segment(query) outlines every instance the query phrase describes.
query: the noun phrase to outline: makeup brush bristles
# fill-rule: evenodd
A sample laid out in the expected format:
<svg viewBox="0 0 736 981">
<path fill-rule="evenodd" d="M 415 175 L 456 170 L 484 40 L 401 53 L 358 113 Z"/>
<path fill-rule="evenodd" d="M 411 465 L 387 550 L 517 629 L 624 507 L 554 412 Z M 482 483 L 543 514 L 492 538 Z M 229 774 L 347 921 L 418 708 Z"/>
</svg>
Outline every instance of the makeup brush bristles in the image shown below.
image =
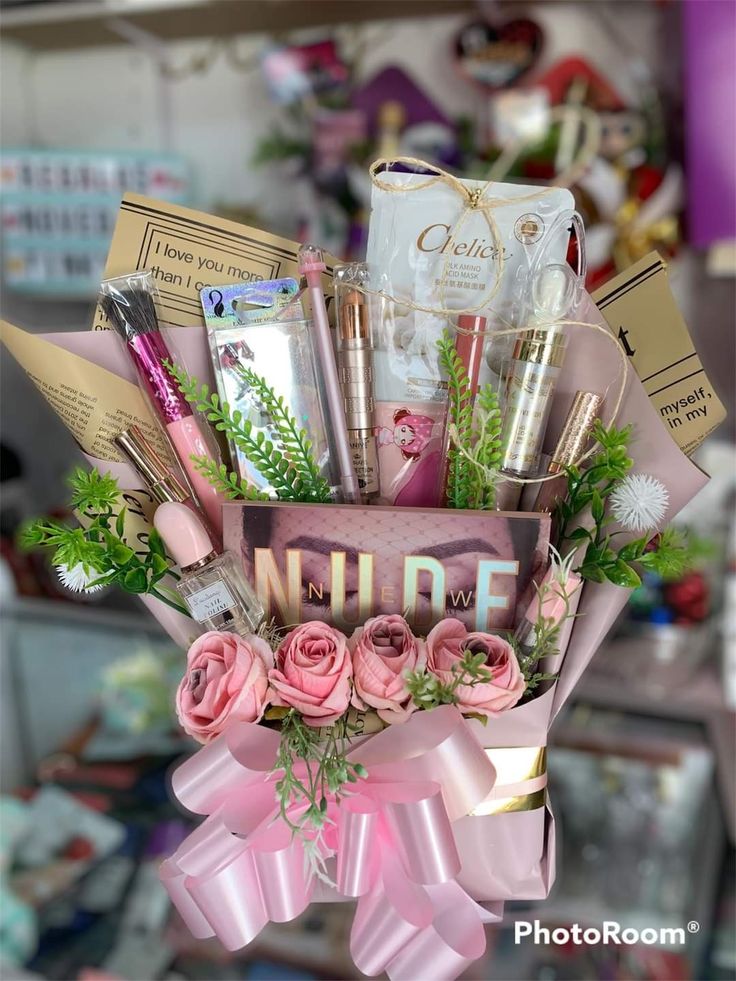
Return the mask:
<svg viewBox="0 0 736 981">
<path fill-rule="evenodd" d="M 126 339 L 160 330 L 153 297 L 147 290 L 139 288 L 120 288 L 113 286 L 103 293 L 101 300 L 102 307 L 114 329 Z"/>
</svg>

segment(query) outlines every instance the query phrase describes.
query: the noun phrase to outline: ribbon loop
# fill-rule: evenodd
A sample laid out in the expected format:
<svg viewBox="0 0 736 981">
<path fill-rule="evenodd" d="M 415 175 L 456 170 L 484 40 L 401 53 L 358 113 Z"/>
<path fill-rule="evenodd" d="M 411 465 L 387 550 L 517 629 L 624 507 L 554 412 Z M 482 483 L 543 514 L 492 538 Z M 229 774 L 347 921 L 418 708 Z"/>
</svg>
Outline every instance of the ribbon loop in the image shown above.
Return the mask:
<svg viewBox="0 0 736 981">
<path fill-rule="evenodd" d="M 178 800 L 189 810 L 199 814 L 209 814 L 225 802 L 249 788 L 256 778 L 264 779 L 274 766 L 277 756 L 280 739 L 278 732 L 259 725 L 250 723 L 238 723 L 231 726 L 222 734 L 198 751 L 195 755 L 178 766 L 172 777 L 172 789 Z"/>
<path fill-rule="evenodd" d="M 304 813 L 304 802 L 292 802 L 283 821 L 276 798 L 279 734 L 259 725 L 236 724 L 178 768 L 171 783 L 183 806 L 208 816 L 161 868 L 161 877 L 175 905 L 195 937 L 215 936 L 232 951 L 250 943 L 269 921 L 286 922 L 298 916 L 311 902 L 317 880 L 311 859 L 335 866 L 337 897 L 359 898 L 350 943 L 356 965 L 368 975 L 387 971 L 393 979 L 425 976 L 428 963 L 445 979 L 452 978 L 481 953 L 483 912 L 455 881 L 462 867 L 452 825 L 489 797 L 495 780 L 495 768 L 459 711 L 448 704 L 361 742 L 348 756 L 368 767 L 368 775 L 354 785 L 355 792 L 339 800 L 330 795 L 325 816 L 327 823 L 315 839 L 292 831 Z M 417 967 L 425 957 L 431 958 L 417 973 Z"/>
<path fill-rule="evenodd" d="M 338 827 L 337 872 L 337 887 L 342 896 L 359 897 L 368 892 L 375 880 L 377 872 L 377 844 L 379 809 L 375 801 L 363 796 L 355 796 L 342 802 L 339 810 Z"/>
</svg>

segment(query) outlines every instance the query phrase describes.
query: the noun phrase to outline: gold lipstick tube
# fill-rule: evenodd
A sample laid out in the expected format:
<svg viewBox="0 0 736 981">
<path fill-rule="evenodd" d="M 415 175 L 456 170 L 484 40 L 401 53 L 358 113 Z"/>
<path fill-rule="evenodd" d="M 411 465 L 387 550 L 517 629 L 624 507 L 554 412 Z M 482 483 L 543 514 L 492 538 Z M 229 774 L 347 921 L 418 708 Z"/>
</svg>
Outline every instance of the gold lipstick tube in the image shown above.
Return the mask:
<svg viewBox="0 0 736 981">
<path fill-rule="evenodd" d="M 350 448 L 362 498 L 366 501 L 379 493 L 379 478 L 377 446 L 374 430 L 373 353 L 369 305 L 365 294 L 354 287 L 363 285 L 367 280 L 367 268 L 365 263 L 349 263 L 335 268 L 335 289 L 337 308 L 338 372 L 343 395 Z"/>
<path fill-rule="evenodd" d="M 153 495 L 159 503 L 192 503 L 190 495 L 157 454 L 138 426 L 133 425 L 113 437 L 113 442 L 143 479 Z"/>
</svg>

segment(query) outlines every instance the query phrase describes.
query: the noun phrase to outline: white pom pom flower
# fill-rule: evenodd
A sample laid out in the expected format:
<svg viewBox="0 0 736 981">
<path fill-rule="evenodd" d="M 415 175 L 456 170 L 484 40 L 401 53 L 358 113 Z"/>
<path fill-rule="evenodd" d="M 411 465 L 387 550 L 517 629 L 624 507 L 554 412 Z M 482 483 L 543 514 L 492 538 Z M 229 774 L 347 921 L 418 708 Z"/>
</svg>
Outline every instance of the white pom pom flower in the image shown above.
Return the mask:
<svg viewBox="0 0 736 981">
<path fill-rule="evenodd" d="M 90 585 L 102 574 L 90 567 L 89 571 L 85 571 L 84 565 L 80 562 L 70 568 L 65 564 L 56 565 L 56 571 L 61 582 L 65 587 L 75 592 L 83 592 L 94 593 L 104 588 L 103 584 Z"/>
<path fill-rule="evenodd" d="M 618 522 L 626 529 L 633 532 L 642 532 L 658 528 L 665 516 L 669 502 L 669 494 L 662 482 L 648 474 L 630 474 L 617 485 L 609 497 L 611 511 Z"/>
</svg>

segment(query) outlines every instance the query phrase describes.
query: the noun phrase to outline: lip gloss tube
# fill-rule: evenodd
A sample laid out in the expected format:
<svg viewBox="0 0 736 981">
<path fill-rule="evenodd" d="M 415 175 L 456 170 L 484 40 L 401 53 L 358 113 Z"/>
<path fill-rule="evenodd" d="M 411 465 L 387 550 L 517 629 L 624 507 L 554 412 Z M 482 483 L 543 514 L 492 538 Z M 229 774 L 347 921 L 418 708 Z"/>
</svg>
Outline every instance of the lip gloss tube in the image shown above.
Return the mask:
<svg viewBox="0 0 736 981">
<path fill-rule="evenodd" d="M 328 317 L 321 285 L 321 274 L 326 268 L 321 249 L 312 245 L 303 245 L 298 252 L 298 272 L 305 277 L 312 309 L 315 344 L 318 360 L 318 371 L 321 381 L 329 417 L 327 426 L 331 452 L 336 456 L 343 499 L 345 503 L 357 504 L 361 503 L 360 487 L 355 473 L 350 445 L 341 389 L 333 350 Z"/>
<path fill-rule="evenodd" d="M 374 429 L 373 368 L 373 352 L 370 311 L 365 294 L 356 288 L 367 281 L 368 271 L 366 263 L 350 263 L 334 268 L 335 293 L 337 309 L 338 371 L 343 394 L 345 415 L 355 471 L 363 500 L 367 500 L 379 494 L 379 479 L 377 445 Z"/>
<path fill-rule="evenodd" d="M 169 503 L 180 503 L 186 505 L 204 525 L 212 539 L 219 545 L 220 537 L 212 527 L 207 517 L 194 500 L 191 493 L 169 469 L 138 426 L 133 425 L 114 436 L 112 441 L 141 477 L 158 504 Z"/>
</svg>

